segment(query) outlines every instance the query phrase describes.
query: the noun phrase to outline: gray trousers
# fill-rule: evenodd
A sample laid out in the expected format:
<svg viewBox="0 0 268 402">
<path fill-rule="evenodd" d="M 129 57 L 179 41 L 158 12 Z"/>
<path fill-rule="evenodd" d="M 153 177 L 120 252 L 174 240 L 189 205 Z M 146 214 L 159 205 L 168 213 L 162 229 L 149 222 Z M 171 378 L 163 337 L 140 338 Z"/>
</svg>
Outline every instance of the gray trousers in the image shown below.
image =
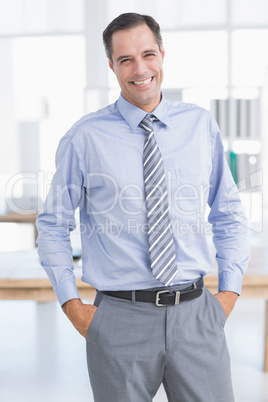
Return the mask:
<svg viewBox="0 0 268 402">
<path fill-rule="evenodd" d="M 95 402 L 151 402 L 162 382 L 169 402 L 234 402 L 231 378 L 229 354 L 227 348 L 224 331 L 225 313 L 219 302 L 205 287 L 203 294 L 198 298 L 174 306 L 158 307 L 152 303 L 140 302 L 133 302 L 112 297 L 98 292 L 94 303 L 98 308 L 90 325 L 87 336 L 87 358 L 89 374 Z"/>
</svg>

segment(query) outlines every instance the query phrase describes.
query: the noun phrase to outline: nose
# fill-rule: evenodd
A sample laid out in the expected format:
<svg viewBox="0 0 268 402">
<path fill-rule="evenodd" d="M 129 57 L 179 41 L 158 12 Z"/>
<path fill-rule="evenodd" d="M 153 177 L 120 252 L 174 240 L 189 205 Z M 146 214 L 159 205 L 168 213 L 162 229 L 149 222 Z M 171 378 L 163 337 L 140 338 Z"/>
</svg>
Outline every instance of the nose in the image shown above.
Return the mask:
<svg viewBox="0 0 268 402">
<path fill-rule="evenodd" d="M 147 67 L 145 61 L 142 59 L 138 59 L 135 61 L 134 68 L 134 72 L 133 70 L 134 75 L 139 76 L 139 77 L 143 75 L 147 72 Z"/>
</svg>

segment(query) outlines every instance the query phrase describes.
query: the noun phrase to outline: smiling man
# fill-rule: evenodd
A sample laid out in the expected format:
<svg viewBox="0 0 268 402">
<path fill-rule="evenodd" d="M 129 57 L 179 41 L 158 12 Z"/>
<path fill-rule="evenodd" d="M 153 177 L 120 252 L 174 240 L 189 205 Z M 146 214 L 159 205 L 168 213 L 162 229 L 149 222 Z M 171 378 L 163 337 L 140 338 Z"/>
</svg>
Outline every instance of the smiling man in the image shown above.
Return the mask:
<svg viewBox="0 0 268 402">
<path fill-rule="evenodd" d="M 224 325 L 240 293 L 249 255 L 246 224 L 235 184 L 225 160 L 221 137 L 217 124 L 208 112 L 194 105 L 168 101 L 162 95 L 164 49 L 159 26 L 152 17 L 126 12 L 111 22 L 102 35 L 110 67 L 116 75 L 121 91 L 119 99 L 112 105 L 84 117 L 73 126 L 61 140 L 56 157 L 57 168 L 48 197 L 37 220 L 39 252 L 42 263 L 50 279 L 63 310 L 81 335 L 86 338 L 88 368 L 95 402 L 151 402 L 161 384 L 165 387 L 169 402 L 234 402 L 231 378 L 229 356 L 225 340 Z M 78 207 L 80 211 L 83 269 L 82 280 L 95 287 L 97 291 L 94 305 L 84 304 L 80 299 L 74 278 L 70 233 L 75 227 L 74 213 Z M 214 296 L 203 285 L 203 278 L 211 269 L 212 264 L 205 229 L 205 204 L 210 207 L 209 220 L 212 228 L 219 275 L 219 293 Z"/>
</svg>

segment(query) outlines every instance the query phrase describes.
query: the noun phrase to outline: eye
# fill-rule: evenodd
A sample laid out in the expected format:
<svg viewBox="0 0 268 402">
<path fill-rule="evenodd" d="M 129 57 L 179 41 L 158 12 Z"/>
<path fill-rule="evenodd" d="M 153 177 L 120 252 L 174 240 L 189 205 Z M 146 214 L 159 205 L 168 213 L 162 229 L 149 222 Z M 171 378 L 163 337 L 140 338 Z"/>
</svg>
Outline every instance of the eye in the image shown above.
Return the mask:
<svg viewBox="0 0 268 402">
<path fill-rule="evenodd" d="M 150 58 L 155 56 L 155 54 L 153 53 L 148 53 L 144 56 Z"/>
<path fill-rule="evenodd" d="M 126 59 L 122 59 L 120 63 L 121 64 L 123 64 L 131 60 L 128 58 L 124 58 Z"/>
</svg>

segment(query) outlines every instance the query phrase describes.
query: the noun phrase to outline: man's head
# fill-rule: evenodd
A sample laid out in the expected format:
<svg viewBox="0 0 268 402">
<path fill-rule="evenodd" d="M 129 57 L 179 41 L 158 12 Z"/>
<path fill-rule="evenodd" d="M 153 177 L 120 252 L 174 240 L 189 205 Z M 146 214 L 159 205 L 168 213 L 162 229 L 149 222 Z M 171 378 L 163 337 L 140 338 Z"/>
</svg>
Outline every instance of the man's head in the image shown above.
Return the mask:
<svg viewBox="0 0 268 402">
<path fill-rule="evenodd" d="M 161 50 L 162 46 L 162 38 L 159 25 L 151 16 L 143 15 L 135 13 L 125 13 L 120 15 L 111 22 L 103 32 L 103 41 L 105 48 L 106 54 L 109 60 L 113 63 L 112 56 L 112 37 L 115 32 L 122 30 L 127 30 L 144 24 L 148 26 L 152 32 L 154 36 L 160 50 Z"/>
<path fill-rule="evenodd" d="M 151 17 L 133 13 L 127 13 L 121 15 L 110 23 L 103 33 L 103 39 L 110 67 L 115 74 L 122 91 L 122 95 L 130 102 L 143 109 L 149 113 L 153 111 L 160 101 L 161 95 L 161 86 L 163 79 L 163 73 L 162 66 L 164 55 L 164 50 L 162 44 L 162 40 L 159 26 L 155 20 Z"/>
</svg>

